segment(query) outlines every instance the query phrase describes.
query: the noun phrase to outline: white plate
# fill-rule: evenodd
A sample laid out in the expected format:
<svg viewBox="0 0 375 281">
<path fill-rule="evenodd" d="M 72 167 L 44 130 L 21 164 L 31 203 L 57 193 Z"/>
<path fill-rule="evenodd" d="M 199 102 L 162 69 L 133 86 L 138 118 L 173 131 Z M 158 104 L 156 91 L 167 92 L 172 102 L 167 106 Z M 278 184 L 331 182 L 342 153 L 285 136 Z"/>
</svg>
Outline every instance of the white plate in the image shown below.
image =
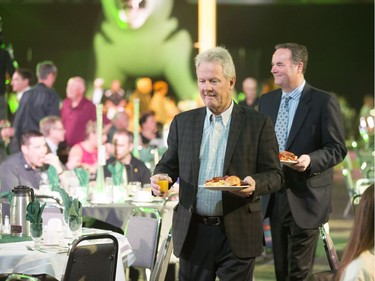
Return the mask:
<svg viewBox="0 0 375 281">
<path fill-rule="evenodd" d="M 108 201 L 102 200 L 104 201 L 90 201 L 91 204 L 96 205 L 107 205 L 112 203 L 111 201 L 107 200 Z"/>
<path fill-rule="evenodd" d="M 280 163 L 287 166 L 292 166 L 297 163 L 299 162 L 297 161 L 286 161 L 280 160 Z"/>
<path fill-rule="evenodd" d="M 160 202 L 164 200 L 162 197 L 153 197 L 155 196 L 148 198 L 139 198 L 135 197 L 128 199 L 132 202 L 137 203 L 145 203 Z"/>
<path fill-rule="evenodd" d="M 243 186 L 207 186 L 203 185 L 198 187 L 203 187 L 209 190 L 222 191 L 237 191 L 243 189 L 250 186 L 247 185 Z"/>
<path fill-rule="evenodd" d="M 131 201 L 139 203 L 150 203 L 154 201 L 156 199 L 152 198 L 132 198 Z"/>
</svg>

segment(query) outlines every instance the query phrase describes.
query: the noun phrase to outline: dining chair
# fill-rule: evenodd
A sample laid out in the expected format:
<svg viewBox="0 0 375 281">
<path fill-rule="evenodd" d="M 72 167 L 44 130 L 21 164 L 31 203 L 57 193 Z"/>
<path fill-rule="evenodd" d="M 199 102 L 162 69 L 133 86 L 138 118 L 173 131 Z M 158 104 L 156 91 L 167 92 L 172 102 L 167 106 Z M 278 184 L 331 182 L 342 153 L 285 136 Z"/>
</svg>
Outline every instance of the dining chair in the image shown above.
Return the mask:
<svg viewBox="0 0 375 281">
<path fill-rule="evenodd" d="M 320 235 L 323 242 L 324 247 L 326 254 L 331 273 L 336 273 L 339 267 L 339 259 L 332 239 L 329 233 L 325 230 L 324 226 L 320 226 L 322 227 L 319 227 Z"/>
<path fill-rule="evenodd" d="M 322 272 L 317 272 L 311 275 L 307 280 L 308 281 L 333 281 L 335 277 L 335 273 L 334 273 L 331 271 L 320 271 Z"/>
<path fill-rule="evenodd" d="M 58 281 L 57 279 L 47 274 L 34 274 L 32 275 L 20 273 L 1 273 L 0 276 L 0 281 Z"/>
<path fill-rule="evenodd" d="M 115 281 L 118 252 L 118 248 L 119 248 L 117 239 L 113 235 L 106 233 L 101 234 L 94 234 L 82 236 L 73 241 L 69 254 L 67 265 L 63 279 L 63 281 L 94 280 L 98 280 Z M 95 243 L 91 243 L 95 241 Z"/>
<path fill-rule="evenodd" d="M 135 262 L 131 265 L 134 267 L 145 269 L 147 281 L 149 279 L 150 273 L 153 269 L 155 264 L 161 226 L 161 216 L 159 211 L 153 208 L 139 207 L 134 209 L 129 219 L 124 232 L 127 239 L 132 248 L 132 250 L 136 258 Z"/>
<path fill-rule="evenodd" d="M 172 254 L 173 246 L 172 234 L 172 230 L 171 230 L 168 235 L 163 241 L 158 253 L 155 265 L 152 271 L 151 272 L 150 281 L 164 281 L 166 277 L 170 259 Z"/>
</svg>

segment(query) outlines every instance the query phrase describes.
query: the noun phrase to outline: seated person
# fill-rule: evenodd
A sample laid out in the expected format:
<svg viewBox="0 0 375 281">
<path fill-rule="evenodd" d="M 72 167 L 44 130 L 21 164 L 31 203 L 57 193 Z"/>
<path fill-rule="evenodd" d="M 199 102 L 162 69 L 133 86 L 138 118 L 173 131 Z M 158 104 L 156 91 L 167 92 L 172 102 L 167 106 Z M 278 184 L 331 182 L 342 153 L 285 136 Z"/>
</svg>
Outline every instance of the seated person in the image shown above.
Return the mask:
<svg viewBox="0 0 375 281">
<path fill-rule="evenodd" d="M 107 127 L 107 134 L 108 142 L 112 143 L 113 136 L 116 131 L 119 130 L 128 130 L 129 128 L 129 116 L 127 112 L 123 111 L 122 112 L 118 112 L 116 113 L 111 121 L 110 126 Z"/>
<path fill-rule="evenodd" d="M 104 104 L 103 111 L 106 117 L 111 121 L 114 116 L 117 112 L 119 112 L 124 111 L 127 104 L 126 95 L 124 90 L 121 86 L 121 81 L 119 80 L 113 80 L 110 89 L 106 90 L 104 94 Z"/>
<path fill-rule="evenodd" d="M 107 161 L 107 165 L 112 163 L 116 161 L 116 160 L 123 164 L 126 168 L 127 174 L 127 178 L 128 182 L 135 181 L 141 181 L 142 185 L 150 183 L 150 179 L 151 175 L 150 171 L 143 162 L 134 157 L 131 152 L 134 146 L 133 139 L 133 134 L 126 130 L 117 130 L 113 136 L 114 156 Z M 104 171 L 106 177 L 112 176 L 111 175 L 106 165 Z"/>
<path fill-rule="evenodd" d="M 62 122 L 60 116 L 47 116 L 40 120 L 39 125 L 40 131 L 44 136 L 46 140 L 48 151 L 53 153 L 53 154 L 57 155 L 62 163 L 66 163 L 68 154 L 68 150 L 66 142 L 64 142 L 65 138 L 65 130 Z"/>
<path fill-rule="evenodd" d="M 0 166 L 1 192 L 10 191 L 16 186 L 23 185 L 31 187 L 37 190 L 39 189 L 39 185 L 42 179 L 42 174 L 47 172 L 49 165 L 52 165 L 56 170 L 57 175 L 62 179 L 64 170 L 57 156 L 52 153 L 47 153 L 47 148 L 44 136 L 38 131 L 29 131 L 21 135 L 21 151 L 17 153 L 10 155 Z"/>
<path fill-rule="evenodd" d="M 164 146 L 163 145 L 163 141 L 159 132 L 157 123 L 155 117 L 155 113 L 153 112 L 148 112 L 141 117 L 139 121 L 140 127 L 140 135 L 143 147 L 153 146 L 160 147 Z"/>
<path fill-rule="evenodd" d="M 374 280 L 374 265 L 375 261 L 374 252 L 374 186 L 373 184 L 364 191 L 361 197 L 360 203 L 355 215 L 353 228 L 347 245 L 340 262 L 340 266 L 338 272 L 336 273 L 335 280 L 345 281 L 358 280 Z"/>
<path fill-rule="evenodd" d="M 96 122 L 90 121 L 86 124 L 85 140 L 81 142 L 76 144 L 71 148 L 68 156 L 68 160 L 66 166 L 70 170 L 71 170 L 77 167 L 81 167 L 85 168 L 89 172 L 92 177 L 95 177 L 97 171 L 98 161 L 98 142 L 97 129 Z M 106 138 L 103 134 L 102 143 L 105 143 Z"/>
</svg>

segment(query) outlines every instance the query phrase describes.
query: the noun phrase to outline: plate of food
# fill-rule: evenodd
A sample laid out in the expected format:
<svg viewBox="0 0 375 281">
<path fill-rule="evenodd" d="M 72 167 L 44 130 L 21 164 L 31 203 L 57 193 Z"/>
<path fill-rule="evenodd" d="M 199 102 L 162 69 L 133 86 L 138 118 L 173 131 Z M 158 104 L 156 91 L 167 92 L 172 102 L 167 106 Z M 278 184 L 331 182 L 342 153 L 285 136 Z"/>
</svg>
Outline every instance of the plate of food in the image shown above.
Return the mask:
<svg viewBox="0 0 375 281">
<path fill-rule="evenodd" d="M 222 177 L 214 177 L 210 180 L 206 180 L 204 185 L 200 186 L 205 188 L 209 190 L 224 191 L 237 191 L 242 189 L 248 187 L 248 185 L 241 181 L 239 177 L 235 176 L 226 176 Z"/>
<path fill-rule="evenodd" d="M 297 158 L 298 160 L 298 156 L 297 156 L 293 153 L 289 151 L 281 151 L 280 153 L 279 151 L 279 156 L 280 162 L 281 164 L 289 166 L 298 163 Z"/>
</svg>

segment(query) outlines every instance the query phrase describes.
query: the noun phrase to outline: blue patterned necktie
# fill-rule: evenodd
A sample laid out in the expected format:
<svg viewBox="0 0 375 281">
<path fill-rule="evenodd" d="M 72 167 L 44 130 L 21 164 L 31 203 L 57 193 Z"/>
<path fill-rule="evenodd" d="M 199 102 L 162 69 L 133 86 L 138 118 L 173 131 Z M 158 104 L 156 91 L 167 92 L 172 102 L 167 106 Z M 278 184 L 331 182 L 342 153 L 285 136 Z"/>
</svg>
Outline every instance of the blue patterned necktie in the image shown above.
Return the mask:
<svg viewBox="0 0 375 281">
<path fill-rule="evenodd" d="M 289 102 L 290 98 L 291 97 L 287 96 L 283 99 L 284 101 L 278 113 L 277 119 L 275 127 L 276 136 L 278 141 L 279 147 L 279 151 L 284 151 L 285 149 L 287 139 L 288 131 L 288 126 L 289 106 Z"/>
</svg>

